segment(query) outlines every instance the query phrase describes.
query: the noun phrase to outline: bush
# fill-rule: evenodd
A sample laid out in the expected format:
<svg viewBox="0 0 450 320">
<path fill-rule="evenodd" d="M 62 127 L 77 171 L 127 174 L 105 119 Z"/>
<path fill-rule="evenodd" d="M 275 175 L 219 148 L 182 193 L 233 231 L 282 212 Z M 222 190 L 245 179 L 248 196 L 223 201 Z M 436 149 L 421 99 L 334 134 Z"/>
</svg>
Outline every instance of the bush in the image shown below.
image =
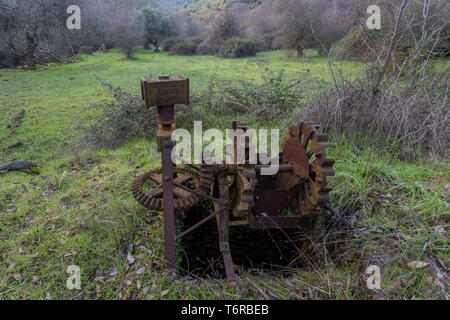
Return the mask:
<svg viewBox="0 0 450 320">
<path fill-rule="evenodd" d="M 81 46 L 79 50 L 80 53 L 83 54 L 93 54 L 94 50 L 94 48 L 89 46 Z"/>
<path fill-rule="evenodd" d="M 117 88 L 113 87 L 108 83 L 102 81 L 100 84 L 109 92 L 112 94 L 113 98 L 112 102 L 96 104 L 89 106 L 85 110 L 88 115 L 82 122 L 78 123 L 76 129 L 81 132 L 81 137 L 78 141 L 77 145 L 79 149 L 114 148 L 122 145 L 131 139 L 138 137 L 152 139 L 156 135 L 158 123 L 156 107 L 145 110 L 142 105 L 142 99 L 140 95 Z M 177 125 L 184 128 L 188 128 L 193 125 L 194 120 L 198 120 L 201 116 L 192 106 L 177 105 L 176 112 Z"/>
<path fill-rule="evenodd" d="M 224 58 L 238 58 L 243 57 L 256 56 L 257 51 L 257 47 L 255 43 L 251 40 L 240 38 L 235 37 L 227 39 L 223 42 L 217 55 Z"/>
<path fill-rule="evenodd" d="M 414 2 L 404 11 L 403 18 L 398 21 L 399 29 L 395 43 L 395 49 L 391 61 L 391 66 L 400 68 L 404 62 L 409 60 L 424 61 L 430 58 L 446 56 L 450 54 L 450 41 L 449 43 L 450 30 L 448 27 L 448 1 L 439 0 L 429 3 L 424 9 L 424 5 L 428 2 Z M 398 9 L 389 2 L 383 3 L 383 9 L 386 13 L 385 21 L 382 30 L 368 30 L 361 26 L 354 27 L 338 44 L 336 52 L 339 59 L 367 61 L 373 61 L 376 59 L 384 60 L 388 52 L 389 45 L 394 33 L 398 13 Z"/>
<path fill-rule="evenodd" d="M 6 52 L 4 53 L 0 51 L 0 68 L 9 68 L 17 66 L 21 63 L 20 58 L 17 56 L 12 52 Z"/>
<path fill-rule="evenodd" d="M 265 34 L 261 36 L 258 37 L 256 41 L 258 51 L 263 51 L 278 50 L 282 49 L 282 44 L 277 33 L 272 33 L 270 34 Z"/>
<path fill-rule="evenodd" d="M 163 43 L 163 51 L 167 51 L 167 52 L 171 50 L 173 46 L 183 41 L 182 40 L 182 39 L 175 37 L 174 37 L 166 39 Z"/>
<path fill-rule="evenodd" d="M 420 153 L 447 157 L 450 149 L 450 110 L 447 103 L 448 79 L 448 74 L 441 72 L 436 73 L 429 71 L 430 73 L 418 78 L 412 77 L 400 85 L 396 84 L 396 74 L 390 75 L 374 95 L 374 77 L 369 71 L 366 76 L 353 80 L 339 82 L 317 95 L 311 104 L 302 110 L 299 118 L 303 120 L 307 119 L 320 123 L 327 130 L 338 136 L 342 134 L 354 133 L 357 142 L 363 145 L 368 141 L 377 141 L 380 152 L 388 152 L 399 155 L 404 158 L 413 159 Z"/>
<path fill-rule="evenodd" d="M 210 39 L 206 39 L 208 40 L 205 40 L 198 45 L 196 52 L 196 54 L 203 55 L 213 55 L 217 53 L 217 49 L 215 47 L 211 42 Z"/>
<path fill-rule="evenodd" d="M 170 49 L 169 54 L 172 55 L 195 55 L 197 51 L 197 46 L 198 48 L 199 44 L 204 40 L 198 37 L 193 37 L 195 38 L 189 38 L 177 44 L 176 44 Z"/>
<path fill-rule="evenodd" d="M 249 117 L 253 120 L 270 121 L 277 119 L 288 122 L 293 110 L 301 104 L 301 100 L 306 97 L 312 92 L 316 91 L 320 83 L 304 74 L 299 74 L 297 80 L 286 79 L 283 71 L 274 71 L 266 67 L 260 82 L 249 81 L 243 79 L 239 81 L 225 81 L 211 80 L 207 90 L 200 95 L 194 97 L 192 100 L 210 114 L 218 115 L 233 116 L 237 115 L 245 117 Z"/>
<path fill-rule="evenodd" d="M 156 114 L 156 110 L 143 110 L 142 102 L 140 96 L 123 90 L 119 88 L 115 88 L 105 82 L 101 82 L 102 86 L 112 93 L 114 100 L 108 103 L 96 104 L 86 108 L 86 112 L 90 115 L 88 120 L 78 124 L 77 128 L 82 132 L 82 136 L 79 142 L 80 146 L 91 148 L 117 147 L 121 145 L 131 138 L 136 137 L 152 137 L 156 131 L 157 125 Z"/>
</svg>

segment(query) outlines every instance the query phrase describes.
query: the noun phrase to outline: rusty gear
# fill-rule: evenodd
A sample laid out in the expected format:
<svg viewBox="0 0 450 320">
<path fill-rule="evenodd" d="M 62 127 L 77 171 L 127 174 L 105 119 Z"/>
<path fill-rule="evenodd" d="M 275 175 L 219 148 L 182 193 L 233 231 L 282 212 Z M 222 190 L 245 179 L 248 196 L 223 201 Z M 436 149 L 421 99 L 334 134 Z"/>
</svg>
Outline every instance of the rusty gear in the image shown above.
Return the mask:
<svg viewBox="0 0 450 320">
<path fill-rule="evenodd" d="M 298 213 L 302 215 L 307 215 L 314 212 L 323 203 L 330 201 L 329 193 L 331 189 L 327 187 L 326 181 L 326 177 L 336 175 L 333 167 L 335 160 L 326 158 L 325 149 L 332 146 L 328 141 L 328 135 L 319 133 L 319 126 L 305 122 L 301 122 L 290 127 L 289 134 L 285 140 L 283 146 L 283 162 L 294 166 L 294 179 L 290 178 L 290 188 L 300 184 L 300 193 L 297 205 Z"/>
<path fill-rule="evenodd" d="M 133 196 L 138 202 L 140 204 L 146 208 L 155 211 L 163 211 L 163 201 L 162 197 L 163 193 L 162 184 L 162 169 L 157 169 L 149 172 L 138 177 L 134 183 L 132 189 Z M 201 179 L 199 174 L 184 168 L 175 168 L 174 173 L 179 177 L 174 180 L 183 185 L 192 182 L 195 187 L 195 191 L 203 193 L 207 193 L 211 189 L 211 184 L 204 179 Z M 174 205 L 175 211 L 182 211 L 191 208 L 197 204 L 201 199 L 200 197 L 180 188 L 174 187 L 174 196 L 175 194 Z M 144 192 L 143 188 L 145 184 L 149 180 L 154 182 L 157 186 L 146 192 Z"/>
</svg>

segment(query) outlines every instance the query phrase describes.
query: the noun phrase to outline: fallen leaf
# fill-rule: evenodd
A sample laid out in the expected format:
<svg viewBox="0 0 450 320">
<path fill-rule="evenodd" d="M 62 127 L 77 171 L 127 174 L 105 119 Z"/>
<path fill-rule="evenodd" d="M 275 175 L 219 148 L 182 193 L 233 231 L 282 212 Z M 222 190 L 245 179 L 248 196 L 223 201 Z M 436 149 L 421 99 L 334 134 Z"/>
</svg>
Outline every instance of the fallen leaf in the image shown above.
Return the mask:
<svg viewBox="0 0 450 320">
<path fill-rule="evenodd" d="M 429 263 L 422 262 L 418 261 L 413 261 L 409 263 L 408 262 L 408 266 L 412 269 L 421 269 L 426 267 L 429 266 Z"/>
<path fill-rule="evenodd" d="M 116 276 L 119 272 L 117 267 L 114 267 L 110 273 L 109 272 L 109 276 L 114 277 L 112 276 Z"/>
<path fill-rule="evenodd" d="M 402 285 L 404 287 L 406 287 L 415 281 L 416 277 L 417 276 L 412 275 L 408 275 L 410 276 L 407 276 L 401 279 Z"/>
<path fill-rule="evenodd" d="M 434 227 L 434 231 L 441 236 L 441 237 L 446 238 L 446 234 L 447 234 L 444 227 L 440 225 L 438 225 Z"/>
<path fill-rule="evenodd" d="M 22 277 L 21 276 L 19 273 L 15 273 L 13 276 L 13 277 L 16 281 L 20 281 Z"/>
<path fill-rule="evenodd" d="M 140 275 L 145 272 L 146 268 L 144 267 L 142 267 L 140 268 L 135 272 L 139 275 Z"/>
<path fill-rule="evenodd" d="M 128 252 L 127 257 L 127 259 L 130 265 L 134 263 L 135 262 L 135 258 L 133 256 L 130 252 Z"/>
<path fill-rule="evenodd" d="M 166 296 L 169 292 L 169 290 L 165 290 L 161 293 L 161 297 L 162 297 Z"/>
<path fill-rule="evenodd" d="M 32 280 L 33 284 L 37 284 L 39 282 L 40 278 L 39 276 L 34 275 L 32 278 Z"/>
</svg>

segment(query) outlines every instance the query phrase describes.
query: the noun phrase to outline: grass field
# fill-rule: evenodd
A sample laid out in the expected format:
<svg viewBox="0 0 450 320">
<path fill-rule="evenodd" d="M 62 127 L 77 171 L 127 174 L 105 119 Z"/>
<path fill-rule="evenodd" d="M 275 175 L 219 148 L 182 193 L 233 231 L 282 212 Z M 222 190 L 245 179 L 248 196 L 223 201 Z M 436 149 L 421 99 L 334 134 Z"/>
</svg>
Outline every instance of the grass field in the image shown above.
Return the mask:
<svg viewBox="0 0 450 320">
<path fill-rule="evenodd" d="M 335 178 L 330 181 L 334 188 L 333 205 L 341 209 L 350 202 L 354 227 L 339 249 L 339 264 L 310 267 L 283 274 L 244 269 L 239 283 L 227 283 L 217 279 L 173 279 L 166 276 L 162 267 L 163 250 L 162 219 L 161 215 L 151 216 L 135 202 L 129 191 L 133 177 L 159 164 L 155 142 L 137 138 L 116 149 L 74 151 L 78 132 L 75 125 L 86 117 L 84 108 L 95 103 L 111 100 L 111 95 L 100 86 L 100 81 L 138 93 L 140 77 L 184 74 L 190 78 L 192 93 L 202 92 L 212 79 L 227 80 L 242 79 L 259 81 L 266 65 L 275 70 L 285 70 L 286 77 L 294 79 L 300 73 L 306 73 L 319 80 L 331 80 L 326 58 L 312 56 L 303 63 L 280 52 L 261 53 L 255 58 L 230 60 L 207 56 L 183 57 L 138 50 L 135 60 L 126 60 L 120 52 L 114 50 L 107 53 L 97 53 L 73 63 L 40 66 L 35 70 L 0 70 L 0 164 L 16 159 L 35 161 L 43 167 L 44 173 L 40 176 L 11 173 L 0 178 L 0 299 L 254 299 L 316 299 L 401 298 L 416 299 L 445 298 L 447 287 L 442 279 L 443 265 L 449 264 L 448 243 L 450 165 L 419 158 L 413 164 L 377 152 L 377 145 L 359 146 L 350 138 L 338 140 L 330 155 L 337 160 Z M 366 267 L 374 263 L 382 266 L 382 290 L 368 291 L 364 278 Z M 66 289 L 67 269 L 71 264 L 79 266 L 82 273 L 82 290 Z M 22 108 L 26 110 L 23 125 L 12 135 L 7 126 Z M 358 72 L 360 65 L 348 62 L 338 62 L 346 76 Z M 134 264 L 127 261 L 127 249 L 133 244 Z M 24 145 L 12 151 L 6 147 L 22 140 Z M 409 264 L 414 261 L 427 262 L 428 266 L 419 268 Z"/>
</svg>

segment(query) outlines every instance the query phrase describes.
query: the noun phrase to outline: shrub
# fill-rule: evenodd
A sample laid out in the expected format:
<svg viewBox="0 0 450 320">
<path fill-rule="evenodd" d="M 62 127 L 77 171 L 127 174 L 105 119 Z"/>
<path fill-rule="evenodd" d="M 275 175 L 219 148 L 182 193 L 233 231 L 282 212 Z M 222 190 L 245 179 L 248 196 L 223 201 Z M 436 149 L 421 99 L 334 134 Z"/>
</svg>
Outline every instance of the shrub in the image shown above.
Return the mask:
<svg viewBox="0 0 450 320">
<path fill-rule="evenodd" d="M 177 44 L 173 46 L 169 52 L 170 55 L 195 55 L 196 53 L 197 45 L 196 47 L 195 43 L 187 41 L 183 41 L 183 42 Z"/>
<path fill-rule="evenodd" d="M 417 78 L 413 77 L 400 85 L 396 84 L 396 75 L 390 75 L 378 90 L 376 95 L 373 91 L 374 85 L 374 78 L 372 74 L 353 80 L 339 82 L 317 95 L 311 104 L 302 110 L 299 118 L 318 122 L 327 130 L 338 136 L 347 133 L 354 133 L 357 142 L 363 144 L 367 141 L 375 139 L 381 152 L 389 152 L 399 155 L 404 158 L 412 159 L 420 153 L 447 156 L 450 149 L 449 131 L 450 125 L 450 110 L 447 103 L 448 75 L 444 72 L 433 72 Z"/>
<path fill-rule="evenodd" d="M 210 39 L 206 39 L 208 40 L 205 40 L 198 45 L 196 52 L 196 54 L 203 55 L 213 55 L 217 53 L 217 49 L 215 47 L 211 42 Z"/>
<path fill-rule="evenodd" d="M 156 133 L 158 121 L 156 108 L 145 110 L 142 105 L 142 99 L 140 95 L 111 86 L 108 82 L 103 82 L 99 83 L 109 92 L 112 94 L 113 98 L 112 102 L 96 104 L 89 106 L 85 110 L 88 115 L 83 121 L 78 124 L 76 129 L 81 131 L 81 137 L 77 143 L 78 149 L 113 148 L 118 147 L 130 140 L 137 137 L 152 139 Z M 177 126 L 188 128 L 193 124 L 194 120 L 198 119 L 202 116 L 191 106 L 178 105 L 176 109 Z"/>
<path fill-rule="evenodd" d="M 261 36 L 258 37 L 256 41 L 258 51 L 263 51 L 278 50 L 282 49 L 282 44 L 277 33 L 272 33 L 270 34 L 265 34 Z"/>
<path fill-rule="evenodd" d="M 448 1 L 441 0 L 437 0 L 432 2 L 413 2 L 406 8 L 402 18 L 398 22 L 398 31 L 391 63 L 393 67 L 400 67 L 405 61 L 410 60 L 424 61 L 433 57 L 438 57 L 450 55 L 450 41 L 449 43 L 450 30 L 448 26 Z M 397 25 L 398 8 L 390 2 L 387 2 L 382 4 L 386 16 L 382 30 L 369 30 L 361 26 L 354 27 L 338 44 L 336 52 L 339 59 L 370 61 L 377 59 L 384 60 L 388 52 L 388 48 L 394 33 L 396 23 Z"/>
<path fill-rule="evenodd" d="M 79 52 L 82 54 L 93 54 L 94 50 L 93 47 L 87 46 L 81 46 Z"/>
<path fill-rule="evenodd" d="M 177 44 L 176 44 L 170 49 L 169 54 L 174 55 L 195 55 L 197 51 L 197 48 L 202 41 L 203 41 L 201 38 L 197 37 L 192 37 L 194 38 L 189 38 Z"/>
<path fill-rule="evenodd" d="M 115 88 L 105 82 L 101 82 L 102 86 L 113 95 L 113 101 L 106 103 L 97 104 L 87 107 L 86 111 L 89 115 L 89 119 L 84 121 L 76 126 L 82 133 L 79 143 L 80 146 L 93 148 L 116 147 L 121 145 L 131 138 L 136 137 L 152 137 L 156 130 L 157 123 L 155 110 L 143 110 L 141 98 L 140 96 L 123 90 L 119 88 Z"/>
<path fill-rule="evenodd" d="M 12 52 L 6 52 L 4 53 L 0 51 L 0 68 L 8 68 L 18 66 L 20 63 L 20 58 Z"/>
<path fill-rule="evenodd" d="M 300 105 L 302 99 L 307 97 L 311 92 L 316 91 L 316 87 L 320 85 L 316 80 L 312 79 L 305 74 L 299 74 L 297 80 L 287 79 L 282 71 L 274 71 L 268 68 L 265 68 L 261 81 L 257 82 L 242 79 L 236 83 L 236 81 L 223 81 L 211 80 L 207 90 L 200 95 L 194 97 L 192 101 L 206 110 L 210 114 L 233 116 L 238 115 L 251 117 L 253 120 L 270 121 L 278 119 L 290 123 L 289 119 L 292 114 L 292 111 Z"/>
<path fill-rule="evenodd" d="M 168 52 L 169 51 L 173 48 L 172 47 L 178 43 L 182 42 L 182 39 L 175 37 L 174 37 L 166 39 L 163 43 L 163 50 Z"/>
<path fill-rule="evenodd" d="M 256 56 L 257 50 L 256 44 L 251 40 L 240 38 L 235 37 L 228 39 L 223 42 L 217 55 L 224 58 L 238 58 L 243 57 Z"/>
</svg>

